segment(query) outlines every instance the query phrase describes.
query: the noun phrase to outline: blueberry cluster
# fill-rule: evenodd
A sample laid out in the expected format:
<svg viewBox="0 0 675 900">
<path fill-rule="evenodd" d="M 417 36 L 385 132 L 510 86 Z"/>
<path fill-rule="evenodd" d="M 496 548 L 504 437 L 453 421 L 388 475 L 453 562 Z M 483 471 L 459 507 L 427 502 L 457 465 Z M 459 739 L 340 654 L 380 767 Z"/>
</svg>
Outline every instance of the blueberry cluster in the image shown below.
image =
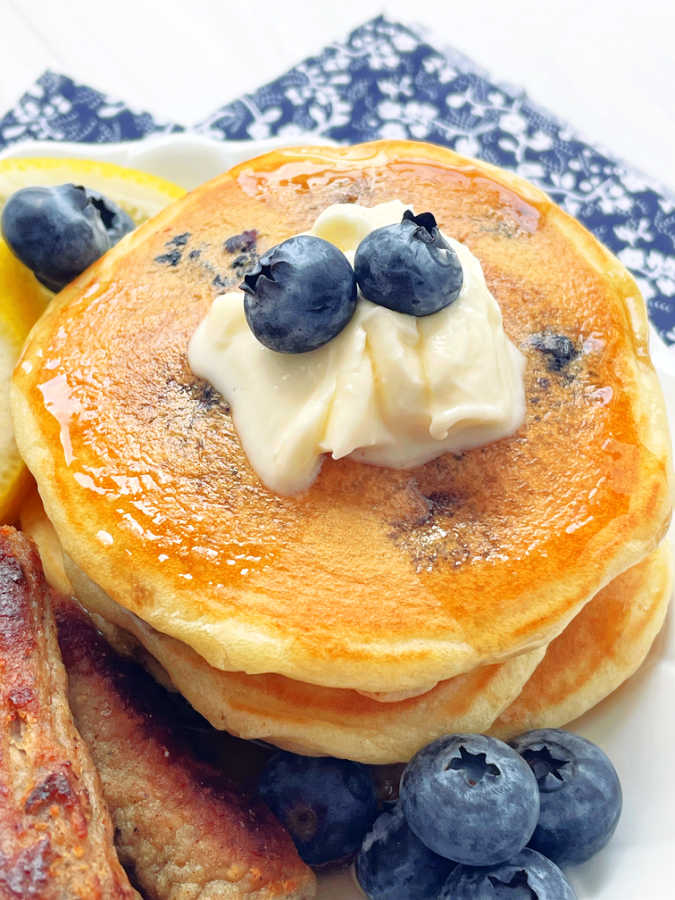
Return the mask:
<svg viewBox="0 0 675 900">
<path fill-rule="evenodd" d="M 376 794 L 369 768 L 353 762 L 328 758 L 310 759 L 283 752 L 270 759 L 260 782 L 260 793 L 292 835 L 302 859 L 314 866 L 346 859 L 357 851 L 355 868 L 358 881 L 370 900 L 465 900 L 532 897 L 536 900 L 574 900 L 574 891 L 558 866 L 583 862 L 604 847 L 616 828 L 623 801 L 617 773 L 606 755 L 588 740 L 558 729 L 529 731 L 508 744 L 485 735 L 447 735 L 422 748 L 403 771 L 398 802 L 377 816 Z"/>
<path fill-rule="evenodd" d="M 88 188 L 70 184 L 48 187 L 29 187 L 18 191 L 9 198 L 2 212 L 1 227 L 3 237 L 16 257 L 33 271 L 38 280 L 52 291 L 59 291 L 114 245 L 135 226 L 130 217 L 116 204 L 99 193 Z"/>
<path fill-rule="evenodd" d="M 539 900 L 573 900 L 576 894 L 558 866 L 585 861 L 605 846 L 616 828 L 622 805 L 622 795 L 617 773 L 606 755 L 590 741 L 559 729 L 529 731 L 508 744 L 482 735 L 451 735 L 440 738 L 418 752 L 405 769 L 400 784 L 400 813 L 380 817 L 365 840 L 356 860 L 356 873 L 361 886 L 371 900 L 467 900 L 515 897 Z M 431 870 L 442 873 L 441 860 L 452 867 L 445 881 L 431 892 L 425 884 Z M 435 867 L 424 860 L 419 844 L 438 858 Z M 407 837 L 406 829 L 419 843 Z"/>
<path fill-rule="evenodd" d="M 400 223 L 373 230 L 357 247 L 353 268 L 343 253 L 331 243 L 315 236 L 301 235 L 289 239 L 267 251 L 244 278 L 241 288 L 245 293 L 245 313 L 250 328 L 258 340 L 267 347 L 278 352 L 301 353 L 318 348 L 339 334 L 352 317 L 356 306 L 357 284 L 366 299 L 396 311 L 417 316 L 430 315 L 449 305 L 459 296 L 463 281 L 463 271 L 457 255 L 444 239 L 431 212 L 415 216 L 407 209 Z"/>
</svg>

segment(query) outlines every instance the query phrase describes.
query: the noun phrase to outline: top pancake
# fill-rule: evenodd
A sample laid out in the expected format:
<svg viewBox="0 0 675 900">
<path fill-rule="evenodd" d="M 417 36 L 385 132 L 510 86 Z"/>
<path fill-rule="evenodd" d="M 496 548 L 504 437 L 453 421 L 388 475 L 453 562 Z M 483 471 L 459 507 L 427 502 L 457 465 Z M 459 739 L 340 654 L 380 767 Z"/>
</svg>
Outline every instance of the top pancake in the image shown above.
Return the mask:
<svg viewBox="0 0 675 900">
<path fill-rule="evenodd" d="M 37 480 L 47 512 L 69 557 L 112 598 L 164 633 L 188 643 L 214 667 L 251 673 L 274 672 L 311 683 L 373 691 L 411 690 L 547 642 L 558 634 L 593 594 L 657 545 L 671 511 L 669 441 L 661 392 L 648 356 L 645 306 L 628 272 L 585 229 L 558 209 L 544 194 L 509 173 L 431 145 L 388 141 L 354 147 L 283 150 L 249 161 L 194 191 L 128 237 L 60 294 L 32 332 L 15 373 L 12 401 L 17 444 Z M 460 455 L 447 455 L 414 470 L 393 470 L 327 458 L 313 487 L 298 497 L 278 497 L 262 485 L 242 451 L 227 407 L 211 388 L 191 374 L 186 359 L 188 340 L 216 293 L 239 282 L 257 253 L 310 226 L 320 211 L 336 201 L 372 205 L 396 197 L 435 214 L 443 231 L 466 243 L 482 264 L 488 285 L 501 305 L 507 334 L 526 355 L 527 420 L 514 436 Z M 575 347 L 570 361 L 541 350 L 541 334 L 566 336 Z"/>
</svg>

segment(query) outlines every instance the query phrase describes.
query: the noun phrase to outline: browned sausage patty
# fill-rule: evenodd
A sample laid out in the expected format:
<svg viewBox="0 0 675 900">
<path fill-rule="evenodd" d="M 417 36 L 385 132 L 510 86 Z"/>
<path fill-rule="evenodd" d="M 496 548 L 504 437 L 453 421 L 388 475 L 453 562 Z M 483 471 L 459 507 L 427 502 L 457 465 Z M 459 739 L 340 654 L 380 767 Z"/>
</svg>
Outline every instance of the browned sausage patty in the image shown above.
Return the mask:
<svg viewBox="0 0 675 900">
<path fill-rule="evenodd" d="M 118 656 L 98 633 L 84 612 L 69 601 L 57 607 L 58 635 L 69 679 L 69 697 L 75 720 L 94 757 L 115 828 L 115 839 L 120 856 L 148 900 L 245 900 L 270 900 L 274 898 L 312 898 L 315 894 L 315 877 L 299 858 L 290 837 L 264 805 L 240 792 L 225 776 L 197 758 L 177 730 L 166 694 L 138 665 Z"/>
<path fill-rule="evenodd" d="M 24 535 L 7 526 L 0 528 L 0 898 L 8 900 L 117 900 L 138 898 L 115 854 L 111 821 L 104 802 L 99 778 L 87 749 L 73 723 L 66 695 L 66 679 L 57 644 L 50 595 L 35 548 Z"/>
</svg>

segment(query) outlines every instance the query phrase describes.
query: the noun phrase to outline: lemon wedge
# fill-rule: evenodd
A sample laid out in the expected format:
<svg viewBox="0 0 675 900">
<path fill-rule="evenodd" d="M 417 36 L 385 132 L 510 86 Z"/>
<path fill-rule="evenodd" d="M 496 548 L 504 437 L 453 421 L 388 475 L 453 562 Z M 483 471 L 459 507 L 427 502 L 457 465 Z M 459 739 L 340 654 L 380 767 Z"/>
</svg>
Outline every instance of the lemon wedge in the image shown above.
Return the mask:
<svg viewBox="0 0 675 900">
<path fill-rule="evenodd" d="M 18 453 L 13 436 L 8 394 L 11 374 L 23 343 L 34 323 L 44 310 L 53 295 L 37 281 L 32 272 L 14 257 L 5 242 L 0 237 L 0 523 L 14 522 L 17 518 L 21 502 L 32 480 Z M 174 200 L 184 195 L 184 189 L 163 179 L 138 171 L 102 162 L 73 159 L 16 158 L 0 161 L 0 214 L 6 201 L 16 191 L 27 186 L 51 186 L 69 182 L 84 185 L 100 192 L 116 202 L 129 214 L 137 225 L 154 215 Z"/>
</svg>

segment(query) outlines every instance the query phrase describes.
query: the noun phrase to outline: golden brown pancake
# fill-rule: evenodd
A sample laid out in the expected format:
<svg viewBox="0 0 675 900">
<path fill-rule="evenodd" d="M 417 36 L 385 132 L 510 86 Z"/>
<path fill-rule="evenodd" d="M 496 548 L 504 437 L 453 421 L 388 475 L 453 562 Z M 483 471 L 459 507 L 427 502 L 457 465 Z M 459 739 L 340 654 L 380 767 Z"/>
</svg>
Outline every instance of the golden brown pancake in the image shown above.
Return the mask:
<svg viewBox="0 0 675 900">
<path fill-rule="evenodd" d="M 11 397 L 16 436 L 66 553 L 110 598 L 162 633 L 182 641 L 217 669 L 275 674 L 314 684 L 370 691 L 412 690 L 545 644 L 561 632 L 593 594 L 658 545 L 672 510 L 669 443 L 661 392 L 648 356 L 645 306 L 630 275 L 591 235 L 540 192 L 512 174 L 431 145 L 387 141 L 353 147 L 284 149 L 240 165 L 174 204 L 128 237 L 62 292 L 33 330 L 17 368 Z M 396 197 L 434 212 L 443 231 L 463 241 L 481 261 L 489 287 L 501 305 L 507 334 L 526 355 L 527 420 L 514 436 L 459 455 L 446 455 L 414 470 L 392 470 L 328 458 L 312 488 L 300 495 L 283 498 L 266 489 L 248 463 L 224 401 L 188 369 L 187 341 L 216 294 L 239 281 L 257 252 L 309 227 L 320 211 L 339 200 L 371 205 Z M 551 351 L 563 336 L 572 343 L 568 357 Z"/>
<path fill-rule="evenodd" d="M 352 690 L 323 687 L 272 674 L 251 675 L 215 669 L 187 645 L 158 632 L 120 606 L 111 602 L 80 570 L 66 564 L 78 598 L 91 611 L 96 613 L 106 636 L 116 644 L 130 633 L 153 659 L 159 662 L 174 686 L 215 727 L 247 739 L 260 739 L 301 754 L 338 756 L 370 763 L 406 762 L 419 749 L 441 735 L 454 732 L 476 733 L 486 731 L 501 711 L 514 700 L 542 658 L 546 648 L 538 648 L 501 663 L 478 667 L 469 672 L 441 682 L 424 694 L 395 702 L 381 702 Z M 117 627 L 113 634 L 105 622 Z"/>
<path fill-rule="evenodd" d="M 156 631 L 127 610 L 111 601 L 89 578 L 68 563 L 78 599 L 83 603 L 106 638 L 122 654 L 136 658 L 163 684 L 177 690 L 218 729 L 225 729 L 244 738 L 264 740 L 297 752 L 338 755 L 372 763 L 407 761 L 422 746 L 440 735 L 451 732 L 478 732 L 487 730 L 497 716 L 518 695 L 545 653 L 542 647 L 500 664 L 483 667 L 441 683 L 424 695 L 393 703 L 377 702 L 354 691 L 319 687 L 274 675 L 251 676 L 214 669 L 186 645 Z M 60 585 L 66 578 L 69 594 L 73 590 L 63 568 L 62 552 L 55 533 L 44 512 L 37 494 L 24 503 L 21 513 L 22 525 L 36 542 L 48 577 L 55 577 Z"/>
<path fill-rule="evenodd" d="M 36 544 L 42 564 L 46 580 L 61 596 L 72 596 L 72 587 L 65 571 L 62 551 L 53 527 L 46 515 L 39 495 L 36 490 L 32 490 L 22 502 L 19 514 L 21 528 Z"/>
<path fill-rule="evenodd" d="M 73 590 L 64 568 L 63 553 L 56 533 L 45 513 L 40 497 L 36 490 L 32 490 L 21 504 L 20 513 L 21 528 L 36 544 L 41 560 L 46 580 L 59 594 L 69 598 L 73 595 Z M 171 680 L 159 663 L 149 654 L 144 652 L 136 640 L 126 632 L 103 619 L 94 611 L 89 612 L 96 626 L 106 637 L 111 645 L 121 654 L 135 657 L 153 676 L 161 684 L 168 689 L 172 689 Z"/>
<path fill-rule="evenodd" d="M 658 550 L 617 578 L 586 605 L 565 630 L 548 646 L 545 656 L 517 698 L 497 719 L 488 731 L 505 739 L 534 728 L 560 727 L 580 716 L 606 697 L 635 672 L 646 656 L 664 621 L 672 591 L 672 550 L 665 540 Z"/>
<path fill-rule="evenodd" d="M 272 675 L 249 676 L 216 670 L 184 644 L 154 630 L 136 616 L 111 601 L 92 581 L 70 563 L 68 567 L 80 598 L 110 642 L 124 654 L 134 656 L 162 682 L 180 691 L 214 726 L 251 739 L 262 739 L 297 752 L 337 755 L 372 763 L 405 761 L 429 741 L 445 733 L 486 731 L 506 738 L 534 727 L 557 727 L 571 721 L 603 699 L 635 671 L 645 657 L 664 620 L 672 587 L 672 551 L 666 541 L 654 553 L 616 578 L 594 597 L 550 645 L 500 664 L 483 667 L 441 683 L 426 695 L 391 704 L 378 703 L 349 690 L 323 688 Z M 36 542 L 47 571 L 63 572 L 62 550 L 37 496 L 23 506 L 22 522 Z"/>
<path fill-rule="evenodd" d="M 336 755 L 371 763 L 403 762 L 432 740 L 443 734 L 489 732 L 505 738 L 535 727 L 560 727 L 593 707 L 633 674 L 645 657 L 664 620 L 672 588 L 670 548 L 665 542 L 657 551 L 616 578 L 597 594 L 548 647 L 522 654 L 500 664 L 487 665 L 442 682 L 424 695 L 394 703 L 377 702 L 353 691 L 320 687 L 274 675 L 251 675 L 216 670 L 184 644 L 159 633 L 108 599 L 81 573 L 68 567 L 79 597 L 97 613 L 107 635 L 113 622 L 115 643 L 133 635 L 150 658 L 159 662 L 177 690 L 217 728 L 223 728 L 241 737 L 262 739 L 296 752 L 319 755 Z"/>
</svg>

